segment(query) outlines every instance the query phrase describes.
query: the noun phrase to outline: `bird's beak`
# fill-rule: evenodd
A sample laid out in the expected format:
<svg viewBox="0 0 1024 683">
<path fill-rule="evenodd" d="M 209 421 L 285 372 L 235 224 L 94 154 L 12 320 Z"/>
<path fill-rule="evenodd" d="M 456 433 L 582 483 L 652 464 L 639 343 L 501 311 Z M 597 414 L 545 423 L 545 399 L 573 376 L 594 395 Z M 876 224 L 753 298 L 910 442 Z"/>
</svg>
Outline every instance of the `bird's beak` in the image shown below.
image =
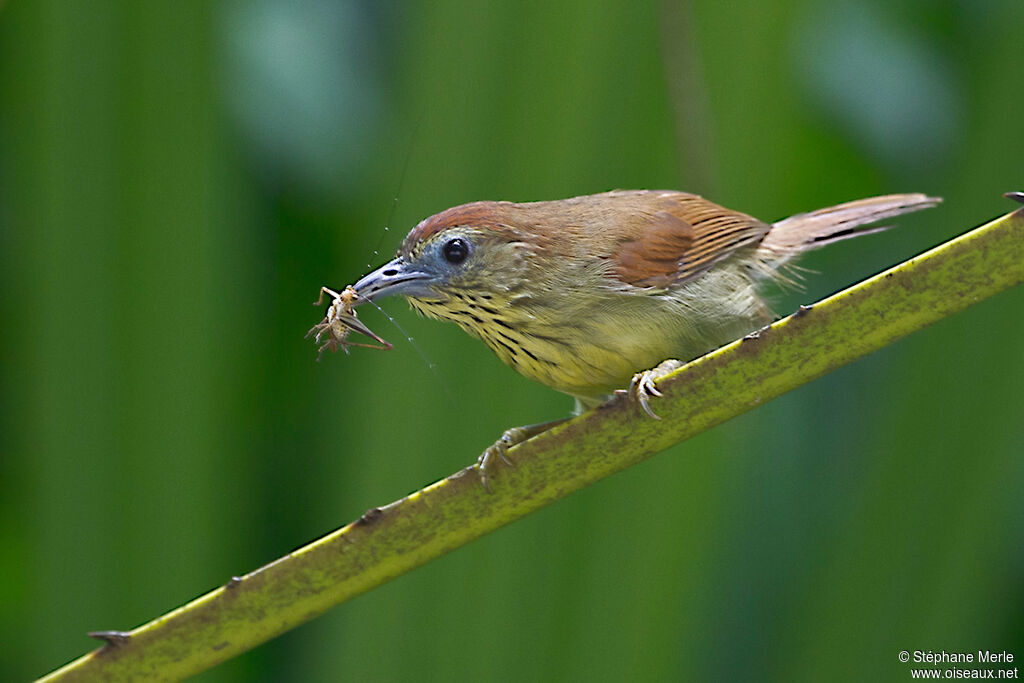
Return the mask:
<svg viewBox="0 0 1024 683">
<path fill-rule="evenodd" d="M 367 301 L 394 295 L 403 295 L 408 297 L 428 299 L 438 299 L 442 297 L 430 286 L 438 282 L 438 276 L 415 264 L 409 264 L 399 256 L 360 279 L 354 286 L 359 298 L 355 302 Z"/>
</svg>

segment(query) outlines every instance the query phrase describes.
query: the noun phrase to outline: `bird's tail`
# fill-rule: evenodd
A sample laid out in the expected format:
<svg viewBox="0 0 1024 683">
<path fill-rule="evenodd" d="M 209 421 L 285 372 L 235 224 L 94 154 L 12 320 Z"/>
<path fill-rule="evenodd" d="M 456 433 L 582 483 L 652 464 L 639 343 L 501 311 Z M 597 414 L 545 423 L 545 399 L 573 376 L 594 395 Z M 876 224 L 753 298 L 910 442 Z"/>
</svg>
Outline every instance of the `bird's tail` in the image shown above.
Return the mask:
<svg viewBox="0 0 1024 683">
<path fill-rule="evenodd" d="M 772 271 L 801 253 L 842 240 L 885 230 L 891 226 L 871 227 L 876 222 L 904 214 L 936 206 L 942 199 L 918 193 L 879 196 L 857 200 L 803 214 L 798 214 L 775 223 L 757 248 L 760 261 Z"/>
</svg>

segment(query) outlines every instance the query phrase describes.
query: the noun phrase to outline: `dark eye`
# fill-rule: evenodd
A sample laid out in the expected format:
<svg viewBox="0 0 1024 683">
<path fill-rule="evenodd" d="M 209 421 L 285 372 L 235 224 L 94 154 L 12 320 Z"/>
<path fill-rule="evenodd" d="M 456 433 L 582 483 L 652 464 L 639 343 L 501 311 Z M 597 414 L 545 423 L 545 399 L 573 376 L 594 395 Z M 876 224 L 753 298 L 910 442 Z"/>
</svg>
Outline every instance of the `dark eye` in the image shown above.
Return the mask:
<svg viewBox="0 0 1024 683">
<path fill-rule="evenodd" d="M 444 257 L 449 263 L 458 264 L 464 261 L 469 254 L 470 248 L 469 243 L 465 240 L 461 238 L 452 238 L 443 245 L 442 252 Z"/>
</svg>

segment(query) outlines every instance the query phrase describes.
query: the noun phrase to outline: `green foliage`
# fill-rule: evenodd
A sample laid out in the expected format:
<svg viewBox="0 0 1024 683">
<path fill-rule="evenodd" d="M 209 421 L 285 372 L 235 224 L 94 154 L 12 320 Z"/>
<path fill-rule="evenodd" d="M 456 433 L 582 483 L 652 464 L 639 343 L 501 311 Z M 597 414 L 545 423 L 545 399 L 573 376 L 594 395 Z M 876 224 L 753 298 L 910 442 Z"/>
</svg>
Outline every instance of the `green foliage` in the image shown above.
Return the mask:
<svg viewBox="0 0 1024 683">
<path fill-rule="evenodd" d="M 620 187 L 683 188 L 766 219 L 882 192 L 923 191 L 947 200 L 928 216 L 901 218 L 899 229 L 814 255 L 804 293 L 780 292 L 775 309 L 785 313 L 920 251 L 1005 208 L 997 193 L 1021 188 L 1020 92 L 1010 75 L 1024 59 L 1024 2 L 848 0 L 840 9 L 814 0 L 667 3 L 377 2 L 76 3 L 42 0 L 0 6 L 0 274 L 4 327 L 0 347 L 0 679 L 27 680 L 90 649 L 89 630 L 132 627 L 463 465 L 508 427 L 567 415 L 569 400 L 520 378 L 457 329 L 393 310 L 415 347 L 369 310 L 363 318 L 397 348 L 315 360 L 315 349 L 302 335 L 323 313 L 308 306 L 321 285 L 343 286 L 386 258 L 408 226 L 439 209 L 473 199 L 546 199 Z M 765 680 L 905 680 L 899 649 L 1007 649 L 1023 657 L 1020 538 L 1024 537 L 1021 291 L 1015 289 L 506 528 L 214 670 L 204 680 Z"/>
</svg>

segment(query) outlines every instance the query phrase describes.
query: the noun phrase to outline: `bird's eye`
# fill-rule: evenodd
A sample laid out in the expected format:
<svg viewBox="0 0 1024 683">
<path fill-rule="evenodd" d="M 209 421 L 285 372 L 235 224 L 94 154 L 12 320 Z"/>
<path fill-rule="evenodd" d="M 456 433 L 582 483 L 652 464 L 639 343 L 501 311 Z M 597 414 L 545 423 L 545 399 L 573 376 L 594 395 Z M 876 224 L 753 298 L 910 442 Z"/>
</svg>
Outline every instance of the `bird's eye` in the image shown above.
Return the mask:
<svg viewBox="0 0 1024 683">
<path fill-rule="evenodd" d="M 445 260 L 452 264 L 458 264 L 463 262 L 469 254 L 470 248 L 468 242 L 461 238 L 453 238 L 446 242 L 442 248 L 442 252 Z"/>
</svg>

